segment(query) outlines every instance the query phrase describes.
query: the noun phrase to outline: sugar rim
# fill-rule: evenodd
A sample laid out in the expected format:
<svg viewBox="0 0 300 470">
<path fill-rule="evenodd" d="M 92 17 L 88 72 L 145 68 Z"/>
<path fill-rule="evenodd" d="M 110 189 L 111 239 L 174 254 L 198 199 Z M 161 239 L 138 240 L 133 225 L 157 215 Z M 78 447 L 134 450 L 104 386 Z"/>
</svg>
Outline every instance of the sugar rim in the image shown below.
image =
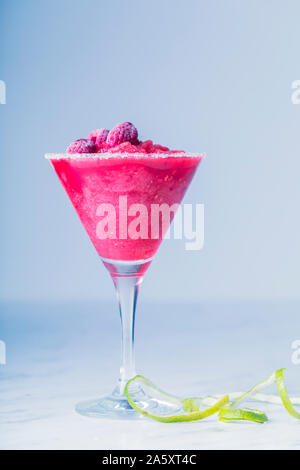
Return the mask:
<svg viewBox="0 0 300 470">
<path fill-rule="evenodd" d="M 199 158 L 203 159 L 206 155 L 205 153 L 190 153 L 186 152 L 170 153 L 143 153 L 139 152 L 135 153 L 122 153 L 118 152 L 112 153 L 107 152 L 105 153 L 77 153 L 73 154 L 69 153 L 46 153 L 45 158 L 50 160 L 69 159 L 96 159 L 121 158 L 133 157 L 136 158 L 159 158 L 182 157 L 195 158 Z"/>
</svg>

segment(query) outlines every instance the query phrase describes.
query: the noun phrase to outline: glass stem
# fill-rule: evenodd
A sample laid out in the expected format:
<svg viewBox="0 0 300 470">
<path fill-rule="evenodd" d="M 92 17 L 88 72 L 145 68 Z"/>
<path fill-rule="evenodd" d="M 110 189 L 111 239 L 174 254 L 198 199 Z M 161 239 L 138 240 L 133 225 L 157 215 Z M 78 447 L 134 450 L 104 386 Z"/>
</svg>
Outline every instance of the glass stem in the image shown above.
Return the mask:
<svg viewBox="0 0 300 470">
<path fill-rule="evenodd" d="M 122 359 L 120 371 L 120 377 L 118 387 L 119 394 L 123 394 L 124 388 L 128 380 L 136 375 L 135 368 L 134 345 L 134 335 L 135 313 L 137 298 L 140 285 L 143 279 L 143 276 L 112 276 L 115 287 L 119 304 L 120 315 L 122 328 Z"/>
</svg>

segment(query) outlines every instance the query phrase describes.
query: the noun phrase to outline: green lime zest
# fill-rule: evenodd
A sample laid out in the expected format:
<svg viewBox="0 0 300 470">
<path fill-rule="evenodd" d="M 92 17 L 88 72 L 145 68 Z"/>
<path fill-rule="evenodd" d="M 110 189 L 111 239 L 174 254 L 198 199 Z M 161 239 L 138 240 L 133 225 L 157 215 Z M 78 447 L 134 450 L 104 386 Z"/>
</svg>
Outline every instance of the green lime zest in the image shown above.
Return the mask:
<svg viewBox="0 0 300 470">
<path fill-rule="evenodd" d="M 226 422 L 240 420 L 257 422 L 258 423 L 264 423 L 269 420 L 265 413 L 259 410 L 256 410 L 245 408 L 242 409 L 238 408 L 243 402 L 251 400 L 258 393 L 275 382 L 275 373 L 272 373 L 267 379 L 259 383 L 254 386 L 248 391 L 242 394 L 232 401 L 230 405 L 220 411 L 219 416 L 220 421 Z"/>
<path fill-rule="evenodd" d="M 167 423 L 195 421 L 204 419 L 214 414 L 218 413 L 219 420 L 223 422 L 240 421 L 250 421 L 258 423 L 265 423 L 269 419 L 263 411 L 246 408 L 240 408 L 241 404 L 246 401 L 250 401 L 263 402 L 273 404 L 278 404 L 283 403 L 284 407 L 289 414 L 296 419 L 300 419 L 300 413 L 296 411 L 293 405 L 300 405 L 300 397 L 296 397 L 290 398 L 285 387 L 283 375 L 284 369 L 278 369 L 265 380 L 257 384 L 246 392 L 234 392 L 230 395 L 220 396 L 192 397 L 181 399 L 181 398 L 166 392 L 156 386 L 147 378 L 141 375 L 138 375 L 128 381 L 124 390 L 124 394 L 132 408 L 144 416 L 157 421 Z M 181 405 L 185 413 L 181 414 L 164 416 L 151 413 L 139 407 L 135 402 L 129 391 L 129 387 L 134 381 L 146 387 L 159 396 L 160 400 L 164 399 L 170 403 Z M 261 391 L 276 382 L 279 396 L 261 393 Z M 202 406 L 209 406 L 206 409 L 200 410 Z"/>
<path fill-rule="evenodd" d="M 284 383 L 283 372 L 284 369 L 280 369 L 275 371 L 276 382 L 278 393 L 287 412 L 293 417 L 297 419 L 300 419 L 300 413 L 297 412 L 292 405 L 292 403 L 289 397 Z"/>
<path fill-rule="evenodd" d="M 237 408 L 242 402 L 253 399 L 253 397 L 264 389 L 270 386 L 276 381 L 275 373 L 274 371 L 266 380 L 260 382 L 254 386 L 248 391 L 244 393 L 243 393 L 231 403 L 230 407 L 233 409 Z"/>
<path fill-rule="evenodd" d="M 224 408 L 220 410 L 219 415 L 219 420 L 225 422 L 241 420 L 247 421 L 251 421 L 259 423 L 263 423 L 269 420 L 264 412 L 258 410 L 248 409 L 247 408 L 241 409 L 233 409 L 229 406 Z"/>
<path fill-rule="evenodd" d="M 218 401 L 211 407 L 201 411 L 193 411 L 186 414 L 172 415 L 166 416 L 156 415 L 140 408 L 134 401 L 129 392 L 129 385 L 135 382 L 139 383 L 146 386 L 162 396 L 166 398 L 170 396 L 172 398 L 172 402 L 176 401 L 182 403 L 182 400 L 175 396 L 167 393 L 163 391 L 154 385 L 150 380 L 140 374 L 131 379 L 127 382 L 124 390 L 124 394 L 132 408 L 144 416 L 160 422 L 166 423 L 185 422 L 200 420 L 204 419 L 216 413 L 229 403 L 229 399 L 228 395 L 226 395 Z"/>
<path fill-rule="evenodd" d="M 191 412 L 199 411 L 199 407 L 196 402 L 194 398 L 186 398 L 182 400 L 182 403 L 184 411 Z"/>
</svg>

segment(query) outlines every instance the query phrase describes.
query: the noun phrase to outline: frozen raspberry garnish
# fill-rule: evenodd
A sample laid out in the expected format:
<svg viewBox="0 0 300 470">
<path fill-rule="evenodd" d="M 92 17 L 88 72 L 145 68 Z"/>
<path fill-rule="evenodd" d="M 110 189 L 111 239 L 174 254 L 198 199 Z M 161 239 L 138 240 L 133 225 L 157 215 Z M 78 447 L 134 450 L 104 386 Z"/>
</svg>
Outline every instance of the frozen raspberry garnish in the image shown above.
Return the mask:
<svg viewBox="0 0 300 470">
<path fill-rule="evenodd" d="M 97 134 L 100 129 L 97 129 L 92 131 L 88 134 L 87 138 L 88 140 L 92 140 L 94 143 L 96 140 Z"/>
<path fill-rule="evenodd" d="M 109 133 L 109 130 L 105 129 L 100 129 L 98 130 L 102 132 L 100 132 L 97 134 L 95 143 L 97 147 L 99 147 L 100 148 L 105 142 L 106 144 L 106 140 Z"/>
<path fill-rule="evenodd" d="M 96 145 L 99 149 L 106 141 L 106 139 L 109 132 L 109 130 L 102 128 L 92 131 L 87 137 L 87 139 L 92 140 Z"/>
<path fill-rule="evenodd" d="M 114 147 L 124 142 L 129 142 L 135 145 L 138 141 L 138 131 L 132 123 L 128 122 L 123 122 L 115 126 L 108 134 L 106 141 L 109 146 Z"/>
<path fill-rule="evenodd" d="M 71 154 L 80 153 L 92 153 L 96 152 L 96 148 L 95 144 L 92 140 L 84 139 L 78 139 L 70 144 L 66 151 L 66 152 Z"/>
</svg>

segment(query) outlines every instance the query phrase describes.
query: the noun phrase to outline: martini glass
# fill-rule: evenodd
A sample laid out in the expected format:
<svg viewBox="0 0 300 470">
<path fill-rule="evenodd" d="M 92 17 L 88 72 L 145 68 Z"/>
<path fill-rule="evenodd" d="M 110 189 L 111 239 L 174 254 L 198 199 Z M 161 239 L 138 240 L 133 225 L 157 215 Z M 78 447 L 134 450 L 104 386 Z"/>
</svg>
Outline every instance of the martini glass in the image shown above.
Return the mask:
<svg viewBox="0 0 300 470">
<path fill-rule="evenodd" d="M 69 197 L 90 239 L 113 280 L 118 300 L 122 327 L 122 359 L 119 380 L 111 395 L 94 400 L 79 403 L 75 409 L 84 416 L 133 419 L 141 417 L 129 404 L 123 392 L 127 381 L 136 375 L 134 355 L 134 328 L 137 297 L 144 276 L 174 216 L 176 206 L 180 203 L 204 155 L 175 152 L 161 154 L 126 153 L 80 154 L 47 154 L 45 158 L 49 159 L 57 175 Z M 131 393 L 138 406 L 148 411 L 164 414 L 177 412 L 176 405 L 160 402 L 137 386 Z M 169 212 L 169 220 L 165 221 L 159 213 L 158 217 L 153 217 L 153 206 L 174 209 Z"/>
</svg>

